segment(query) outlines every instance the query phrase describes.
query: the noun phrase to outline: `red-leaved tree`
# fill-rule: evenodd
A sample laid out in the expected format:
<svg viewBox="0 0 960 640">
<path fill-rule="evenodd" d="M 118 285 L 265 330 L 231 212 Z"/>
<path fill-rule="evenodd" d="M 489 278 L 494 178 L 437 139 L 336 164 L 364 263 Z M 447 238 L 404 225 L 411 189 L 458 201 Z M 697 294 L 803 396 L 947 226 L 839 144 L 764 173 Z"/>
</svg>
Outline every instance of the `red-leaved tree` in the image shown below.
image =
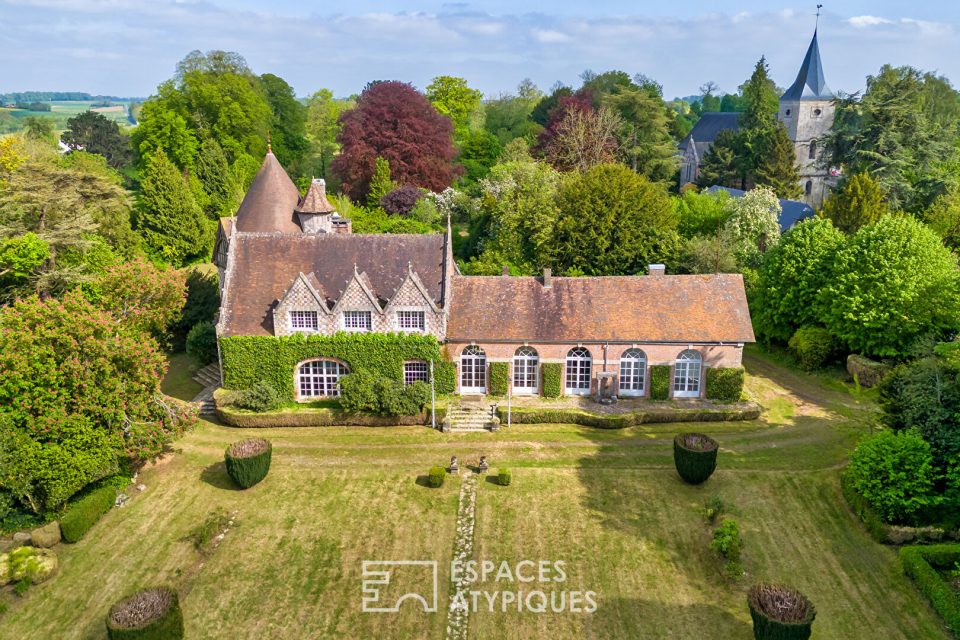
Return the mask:
<svg viewBox="0 0 960 640">
<path fill-rule="evenodd" d="M 338 140 L 341 145 L 341 153 L 333 160 L 332 169 L 342 181 L 341 190 L 355 200 L 363 200 L 367 193 L 378 155 L 389 162 L 392 180 L 399 184 L 409 184 L 439 192 L 449 186 L 462 169 L 454 163 L 456 152 L 452 141 L 453 128 L 450 119 L 440 115 L 426 97 L 409 84 L 396 81 L 369 84 L 359 97 L 356 107 L 343 113 L 340 120 L 342 127 Z"/>
</svg>

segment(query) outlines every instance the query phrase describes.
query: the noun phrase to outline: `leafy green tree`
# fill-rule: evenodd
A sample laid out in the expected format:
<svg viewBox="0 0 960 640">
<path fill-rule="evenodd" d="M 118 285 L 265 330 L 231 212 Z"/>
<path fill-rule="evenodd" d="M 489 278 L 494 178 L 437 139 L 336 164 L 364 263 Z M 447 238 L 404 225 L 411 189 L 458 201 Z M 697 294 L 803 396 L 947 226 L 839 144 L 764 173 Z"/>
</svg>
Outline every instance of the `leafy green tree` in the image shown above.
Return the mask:
<svg viewBox="0 0 960 640">
<path fill-rule="evenodd" d="M 738 271 L 738 265 L 730 232 L 725 228 L 719 227 L 708 235 L 699 235 L 684 239 L 682 263 L 684 270 L 690 273 L 734 273 Z"/>
<path fill-rule="evenodd" d="M 942 238 L 945 245 L 955 250 L 960 249 L 960 188 L 954 187 L 936 199 L 924 214 L 924 218 L 928 225 Z"/>
<path fill-rule="evenodd" d="M 48 244 L 36 234 L 32 232 L 28 232 L 21 235 L 5 239 L 0 246 L 0 286 L 3 292 L 3 297 L 8 300 L 24 295 L 32 289 L 31 283 L 40 277 L 44 265 L 50 256 L 50 249 Z"/>
<path fill-rule="evenodd" d="M 788 136 L 785 126 L 779 122 L 774 124 L 766 138 L 765 145 L 755 171 L 756 185 L 770 187 L 780 199 L 800 199 L 803 194 L 800 184 L 800 176 L 796 161 L 796 154 L 794 145 Z"/>
<path fill-rule="evenodd" d="M 317 175 L 326 176 L 333 158 L 340 149 L 337 139 L 341 129 L 339 118 L 342 112 L 354 106 L 350 101 L 335 100 L 332 92 L 328 89 L 320 89 L 310 96 L 307 103 L 307 112 L 306 135 L 311 147 L 311 153 L 314 159 Z"/>
<path fill-rule="evenodd" d="M 542 126 L 530 119 L 534 108 L 543 98 L 543 94 L 530 79 L 525 79 L 518 87 L 516 95 L 504 94 L 484 104 L 484 128 L 495 135 L 503 146 L 515 139 L 522 138 L 529 144 L 534 143 L 542 130 Z"/>
<path fill-rule="evenodd" d="M 111 167 L 119 168 L 128 164 L 130 160 L 130 142 L 120 129 L 117 123 L 108 119 L 102 114 L 88 110 L 67 120 L 67 129 L 61 137 L 64 144 L 75 150 L 81 149 L 89 153 L 103 155 Z"/>
<path fill-rule="evenodd" d="M 294 173 L 297 173 L 304 158 L 309 149 L 309 142 L 306 136 L 307 107 L 296 98 L 293 88 L 284 80 L 278 76 L 268 73 L 260 76 L 260 81 L 266 93 L 266 98 L 273 115 L 270 127 L 270 132 L 273 151 L 280 162 Z"/>
<path fill-rule="evenodd" d="M 781 207 L 775 193 L 766 187 L 758 187 L 733 200 L 730 215 L 724 225 L 729 232 L 733 242 L 739 264 L 755 268 L 759 265 L 763 255 L 779 242 L 780 236 L 779 214 L 781 213 Z"/>
<path fill-rule="evenodd" d="M 426 92 L 427 97 L 439 113 L 450 118 L 459 138 L 467 130 L 471 119 L 479 109 L 483 93 L 478 90 L 470 88 L 464 78 L 444 75 L 434 78 L 427 87 Z"/>
<path fill-rule="evenodd" d="M 831 220 L 836 228 L 846 233 L 853 233 L 862 227 L 876 222 L 889 211 L 879 185 L 867 172 L 861 172 L 847 178 L 840 189 L 831 193 L 823 205 L 820 215 Z"/>
<path fill-rule="evenodd" d="M 159 256 L 178 266 L 183 264 L 192 258 L 209 255 L 212 248 L 212 228 L 195 202 L 186 181 L 174 165 L 161 150 L 149 160 L 141 185 L 141 194 L 137 214 L 137 228 L 144 237 L 149 248 Z"/>
<path fill-rule="evenodd" d="M 199 154 L 197 158 L 195 174 L 203 188 L 205 199 L 205 212 L 208 217 L 215 219 L 225 215 L 232 215 L 235 211 L 239 204 L 239 191 L 235 177 L 219 144 L 214 139 L 206 139 L 201 146 Z"/>
<path fill-rule="evenodd" d="M 588 275 L 620 275 L 642 273 L 650 263 L 676 264 L 680 249 L 680 240 L 676 230 L 678 221 L 666 189 L 620 164 L 603 164 L 571 177 L 559 189 L 557 200 L 559 211 L 552 247 L 555 265 L 561 273 L 581 272 Z"/>
<path fill-rule="evenodd" d="M 389 163 L 386 159 L 378 156 L 375 162 L 375 169 L 371 179 L 367 199 L 368 206 L 378 208 L 383 197 L 397 187 L 391 178 L 391 171 Z"/>
<path fill-rule="evenodd" d="M 834 264 L 833 277 L 822 290 L 819 300 L 824 326 L 853 350 L 869 356 L 902 356 L 922 336 L 948 334 L 960 328 L 960 277 L 955 256 L 944 246 L 934 232 L 912 217 L 887 215 L 874 224 L 863 227 L 852 236 L 848 245 L 837 253 Z"/>
<path fill-rule="evenodd" d="M 739 145 L 737 136 L 732 130 L 726 129 L 719 132 L 703 159 L 699 171 L 697 185 L 704 188 L 716 185 L 734 188 L 743 188 L 743 182 L 737 160 Z"/>
<path fill-rule="evenodd" d="M 54 138 L 55 130 L 55 124 L 52 118 L 41 116 L 30 116 L 23 119 L 25 134 L 28 138 L 49 143 L 55 142 Z"/>
<path fill-rule="evenodd" d="M 912 431 L 899 432 L 882 431 L 861 442 L 852 454 L 847 472 L 854 488 L 886 522 L 901 524 L 916 524 L 916 517 L 936 502 L 932 456 L 929 444 L 917 433 Z"/>
<path fill-rule="evenodd" d="M 673 199 L 674 207 L 679 218 L 678 231 L 681 236 L 688 239 L 697 236 L 713 236 L 722 227 L 731 213 L 733 202 L 731 196 L 725 191 L 720 190 L 713 192 L 698 192 L 692 188 L 683 192 L 680 196 Z"/>
<path fill-rule="evenodd" d="M 468 181 L 476 181 L 486 176 L 492 166 L 496 163 L 502 149 L 499 139 L 495 135 L 484 129 L 468 130 L 461 139 L 459 160 L 465 169 L 464 178 Z"/>
<path fill-rule="evenodd" d="M 764 340 L 786 343 L 798 327 L 822 324 L 818 301 L 819 292 L 833 279 L 833 261 L 836 254 L 845 244 L 845 236 L 834 227 L 828 219 L 814 218 L 802 221 L 784 235 L 780 242 L 765 254 L 759 273 L 759 281 L 751 306 L 754 328 L 757 335 Z"/>
<path fill-rule="evenodd" d="M 670 117 L 661 97 L 651 94 L 646 90 L 625 88 L 605 96 L 603 104 L 611 109 L 619 116 L 620 126 L 616 134 L 619 141 L 619 151 L 626 164 L 653 181 L 665 181 L 671 179 L 677 170 L 676 145 L 670 133 Z"/>
<path fill-rule="evenodd" d="M 196 138 L 188 126 L 187 119 L 164 102 L 156 101 L 148 101 L 142 105 L 139 123 L 131 135 L 131 141 L 139 167 L 143 169 L 152 155 L 161 150 L 179 167 L 183 169 L 192 168 L 199 148 Z"/>
</svg>

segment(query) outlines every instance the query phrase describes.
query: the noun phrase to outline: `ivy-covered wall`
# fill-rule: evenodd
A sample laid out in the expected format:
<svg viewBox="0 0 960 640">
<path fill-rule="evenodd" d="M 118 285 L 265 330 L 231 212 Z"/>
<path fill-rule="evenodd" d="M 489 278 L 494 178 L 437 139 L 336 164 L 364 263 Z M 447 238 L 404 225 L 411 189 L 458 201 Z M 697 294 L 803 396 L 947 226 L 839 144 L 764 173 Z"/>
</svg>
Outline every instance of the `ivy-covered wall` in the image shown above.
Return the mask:
<svg viewBox="0 0 960 640">
<path fill-rule="evenodd" d="M 403 380 L 403 363 L 410 360 L 435 361 L 436 393 L 453 393 L 455 386 L 455 365 L 444 359 L 440 343 L 431 336 L 403 334 L 351 333 L 342 332 L 333 335 L 251 336 L 236 336 L 220 338 L 220 346 L 225 388 L 236 390 L 249 388 L 258 382 L 268 382 L 288 399 L 294 399 L 294 375 L 297 364 L 305 360 L 316 358 L 329 358 L 342 361 L 353 371 L 364 369 L 398 380 Z"/>
</svg>

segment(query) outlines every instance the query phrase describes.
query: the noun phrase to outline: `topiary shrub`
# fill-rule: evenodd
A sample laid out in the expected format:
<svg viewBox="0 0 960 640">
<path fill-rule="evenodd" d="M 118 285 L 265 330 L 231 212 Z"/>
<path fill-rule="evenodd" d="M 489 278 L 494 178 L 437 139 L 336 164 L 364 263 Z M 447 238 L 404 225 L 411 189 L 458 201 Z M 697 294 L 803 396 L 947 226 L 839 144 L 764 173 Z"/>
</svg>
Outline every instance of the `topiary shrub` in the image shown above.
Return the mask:
<svg viewBox="0 0 960 640">
<path fill-rule="evenodd" d="M 556 363 L 550 362 L 541 364 L 542 386 L 542 393 L 545 398 L 557 398 L 561 396 L 562 392 L 562 380 L 563 372 L 561 363 Z"/>
<path fill-rule="evenodd" d="M 213 362 L 217 357 L 217 339 L 215 326 L 210 321 L 202 321 L 192 327 L 186 337 L 186 352 L 204 365 Z"/>
<path fill-rule="evenodd" d="M 831 333 L 822 327 L 806 326 L 798 329 L 789 340 L 788 347 L 796 358 L 803 369 L 809 371 L 820 368 L 829 361 L 836 351 L 836 343 Z"/>
<path fill-rule="evenodd" d="M 443 485 L 446 474 L 446 470 L 441 466 L 434 466 L 430 468 L 428 475 L 428 482 L 431 487 L 438 488 Z"/>
<path fill-rule="evenodd" d="M 177 591 L 166 587 L 156 587 L 142 590 L 114 604 L 107 615 L 106 623 L 109 640 L 181 640 L 184 636 L 184 624 Z"/>
<path fill-rule="evenodd" d="M 751 587 L 748 593 L 748 604 L 753 622 L 755 640 L 805 640 L 810 638 L 813 623 L 816 613 L 813 605 L 808 598 L 798 591 L 786 585 L 762 583 Z"/>
<path fill-rule="evenodd" d="M 668 399 L 670 386 L 671 369 L 671 365 L 650 365 L 650 398 L 653 400 L 663 401 Z"/>
<path fill-rule="evenodd" d="M 736 402 L 741 399 L 743 390 L 745 375 L 745 370 L 741 367 L 732 368 L 728 367 L 706 368 L 706 386 L 705 395 L 707 399 L 723 402 Z"/>
<path fill-rule="evenodd" d="M 503 396 L 507 395 L 509 386 L 509 362 L 491 362 L 489 366 L 489 391 L 490 395 L 499 396 Z"/>
<path fill-rule="evenodd" d="M 113 507 L 116 499 L 116 491 L 113 487 L 107 486 L 96 489 L 69 506 L 67 511 L 60 520 L 60 525 L 62 537 L 65 542 L 72 543 L 79 541 L 92 526 L 108 511 Z"/>
<path fill-rule="evenodd" d="M 282 403 L 282 399 L 273 386 L 265 382 L 260 382 L 248 389 L 237 393 L 234 402 L 235 406 L 243 409 L 260 413 L 271 411 L 277 409 Z"/>
<path fill-rule="evenodd" d="M 719 446 L 716 440 L 706 435 L 697 433 L 681 433 L 674 438 L 674 459 L 677 472 L 684 481 L 690 484 L 701 484 L 707 480 L 715 470 L 718 450 Z"/>
<path fill-rule="evenodd" d="M 225 449 L 225 464 L 228 473 L 235 483 L 242 488 L 249 488 L 263 480 L 269 471 L 272 455 L 272 443 L 268 440 L 261 438 L 251 438 L 234 443 Z"/>
<path fill-rule="evenodd" d="M 502 486 L 509 486 L 512 480 L 512 476 L 511 471 L 507 468 L 502 468 L 498 470 L 498 484 Z"/>
</svg>

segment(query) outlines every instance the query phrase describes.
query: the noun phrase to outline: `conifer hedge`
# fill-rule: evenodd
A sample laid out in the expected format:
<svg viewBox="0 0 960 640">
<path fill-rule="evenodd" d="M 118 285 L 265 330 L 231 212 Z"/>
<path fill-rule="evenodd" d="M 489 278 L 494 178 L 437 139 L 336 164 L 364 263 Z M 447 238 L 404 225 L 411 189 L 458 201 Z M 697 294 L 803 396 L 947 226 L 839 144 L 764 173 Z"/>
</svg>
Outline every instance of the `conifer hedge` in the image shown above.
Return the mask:
<svg viewBox="0 0 960 640">
<path fill-rule="evenodd" d="M 70 505 L 67 511 L 60 520 L 61 536 L 66 543 L 74 543 L 80 540 L 91 527 L 108 511 L 114 506 L 117 494 L 116 490 L 111 486 L 105 486 L 91 492 Z"/>
<path fill-rule="evenodd" d="M 723 402 L 736 402 L 741 399 L 746 371 L 741 367 L 712 367 L 706 369 L 706 383 L 705 398 Z"/>
<path fill-rule="evenodd" d="M 541 373 L 543 382 L 542 391 L 543 396 L 547 398 L 557 398 L 561 396 L 562 392 L 562 363 L 557 363 L 549 362 L 541 364 Z"/>
<path fill-rule="evenodd" d="M 650 398 L 653 400 L 663 401 L 669 398 L 671 367 L 670 365 L 650 365 Z"/>
<path fill-rule="evenodd" d="M 109 640 L 181 640 L 184 636 L 184 623 L 177 592 L 171 588 L 160 587 L 142 590 L 114 604 L 108 613 L 106 621 Z"/>
<path fill-rule="evenodd" d="M 495 396 L 506 396 L 509 388 L 509 362 L 491 362 L 489 366 L 489 374 L 490 378 L 489 387 L 489 394 Z"/>
<path fill-rule="evenodd" d="M 272 455 L 272 443 L 268 440 L 261 438 L 252 438 L 232 443 L 225 451 L 225 464 L 228 473 L 237 485 L 245 489 L 253 486 L 263 480 L 269 471 Z"/>
<path fill-rule="evenodd" d="M 808 598 L 795 589 L 785 585 L 760 583 L 751 587 L 748 593 L 748 604 L 753 622 L 755 640 L 807 640 L 811 635 L 812 626 L 816 613 L 815 608 Z"/>
<path fill-rule="evenodd" d="M 225 388 L 233 390 L 248 389 L 261 382 L 269 383 L 286 400 L 294 400 L 294 376 L 296 366 L 301 362 L 315 358 L 329 358 L 344 362 L 352 372 L 364 369 L 402 382 L 404 363 L 411 360 L 433 361 L 437 394 L 453 393 L 455 389 L 456 369 L 455 364 L 445 360 L 440 344 L 434 337 L 427 335 L 341 332 L 333 335 L 251 336 L 234 336 L 221 338 L 220 345 Z"/>
<path fill-rule="evenodd" d="M 674 438 L 674 459 L 677 472 L 685 482 L 692 484 L 700 484 L 706 481 L 712 474 L 716 467 L 717 453 L 719 447 L 717 441 L 704 434 L 694 433 L 681 433 Z"/>
</svg>

